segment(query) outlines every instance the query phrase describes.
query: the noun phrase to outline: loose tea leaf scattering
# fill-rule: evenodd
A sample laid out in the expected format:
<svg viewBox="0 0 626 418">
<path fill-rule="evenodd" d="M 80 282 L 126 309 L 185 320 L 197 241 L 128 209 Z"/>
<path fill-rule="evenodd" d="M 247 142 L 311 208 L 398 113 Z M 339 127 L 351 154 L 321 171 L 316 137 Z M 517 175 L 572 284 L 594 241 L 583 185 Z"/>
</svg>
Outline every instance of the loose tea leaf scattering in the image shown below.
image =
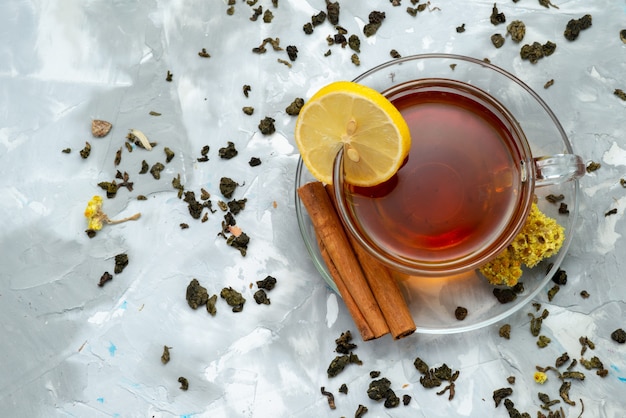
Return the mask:
<svg viewBox="0 0 626 418">
<path fill-rule="evenodd" d="M 180 389 L 184 391 L 187 391 L 189 387 L 189 383 L 187 379 L 184 377 L 179 377 L 177 381 L 181 384 Z"/>
</svg>

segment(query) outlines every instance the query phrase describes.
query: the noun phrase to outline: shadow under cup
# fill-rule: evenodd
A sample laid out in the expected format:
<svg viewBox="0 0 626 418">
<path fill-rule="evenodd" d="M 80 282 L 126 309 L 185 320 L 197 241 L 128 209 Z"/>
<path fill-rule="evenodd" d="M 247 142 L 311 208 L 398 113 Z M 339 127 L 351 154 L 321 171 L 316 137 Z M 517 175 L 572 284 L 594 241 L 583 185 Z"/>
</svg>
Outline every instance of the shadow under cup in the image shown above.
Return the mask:
<svg viewBox="0 0 626 418">
<path fill-rule="evenodd" d="M 476 269 L 492 259 L 509 245 L 522 228 L 532 205 L 535 187 L 578 177 L 585 171 L 581 159 L 558 155 L 548 158 L 535 158 L 517 117 L 503 104 L 486 91 L 494 87 L 506 92 L 511 80 L 494 85 L 477 83 L 481 88 L 470 83 L 472 74 L 457 73 L 455 77 L 404 77 L 396 71 L 387 73 L 364 75 L 357 81 L 379 90 L 399 109 L 411 131 L 412 144 L 408 157 L 396 175 L 383 184 L 368 188 L 355 187 L 344 179 L 344 166 L 353 163 L 340 151 L 335 162 L 333 183 L 340 216 L 349 232 L 374 256 L 397 271 L 414 276 L 449 276 Z M 547 121 L 563 132 L 555 118 Z M 534 110 L 530 105 L 521 107 L 532 114 Z M 376 85 L 376 79 L 383 75 L 389 76 Z M 470 70 L 479 64 L 469 62 Z M 483 68 L 482 72 L 492 72 L 491 68 Z M 411 72 L 421 74 L 422 68 Z M 448 68 L 454 74 L 456 69 Z"/>
</svg>

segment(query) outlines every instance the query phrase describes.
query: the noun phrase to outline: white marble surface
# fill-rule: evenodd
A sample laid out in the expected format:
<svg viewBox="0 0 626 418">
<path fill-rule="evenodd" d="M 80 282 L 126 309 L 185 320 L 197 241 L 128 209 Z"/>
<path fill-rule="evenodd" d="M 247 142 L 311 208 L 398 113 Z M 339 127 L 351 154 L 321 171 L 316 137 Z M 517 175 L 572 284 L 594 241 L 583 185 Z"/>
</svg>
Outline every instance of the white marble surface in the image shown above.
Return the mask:
<svg viewBox="0 0 626 418">
<path fill-rule="evenodd" d="M 5 417 L 271 417 L 353 416 L 359 403 L 369 407 L 368 417 L 507 417 L 505 407 L 494 408 L 493 390 L 507 386 L 506 377 L 516 376 L 511 399 L 519 410 L 537 417 L 539 390 L 557 399 L 560 382 L 553 373 L 543 387 L 532 381 L 535 365 L 549 365 L 564 352 L 580 359 L 579 337 L 586 336 L 596 344 L 584 357 L 598 356 L 610 373 L 604 379 L 585 369 L 587 380 L 573 383 L 570 394 L 576 406 L 560 404 L 568 416 L 590 417 L 625 417 L 626 347 L 610 340 L 612 330 L 626 328 L 625 229 L 626 190 L 619 182 L 626 174 L 626 103 L 612 93 L 617 87 L 626 90 L 626 47 L 618 33 L 626 27 L 626 4 L 613 0 L 579 1 L 555 0 L 556 9 L 543 7 L 535 0 L 497 2 L 508 21 L 522 19 L 528 27 L 524 43 L 555 41 L 557 52 L 534 65 L 519 58 L 519 46 L 508 40 L 500 50 L 493 47 L 488 37 L 506 30 L 489 22 L 493 1 L 431 1 L 430 8 L 412 18 L 406 11 L 410 0 L 395 8 L 390 1 L 341 1 L 340 25 L 361 37 L 360 67 L 350 63 L 351 50 L 327 45 L 326 36 L 336 33 L 328 21 L 305 36 L 301 26 L 326 5 L 323 0 L 280 0 L 277 9 L 267 0 L 255 4 L 273 12 L 273 22 L 251 21 L 252 8 L 242 0 L 236 0 L 234 16 L 227 15 L 227 1 L 6 0 L 0 4 L 0 318 L 0 410 Z M 294 212 L 293 181 L 298 156 L 292 135 L 295 119 L 283 111 L 295 97 L 307 98 L 322 85 L 338 79 L 351 79 L 367 69 L 387 60 L 392 47 L 403 55 L 443 51 L 487 59 L 518 76 L 540 94 L 560 119 L 576 151 L 588 161 L 601 162 L 601 168 L 581 179 L 580 215 L 573 242 L 563 265 L 570 279 L 550 303 L 544 291 L 536 301 L 551 312 L 541 331 L 553 340 L 547 348 L 539 349 L 528 329 L 530 305 L 506 320 L 513 327 L 511 340 L 498 337 L 499 324 L 468 333 L 449 335 L 414 335 L 397 342 L 388 337 L 365 343 L 355 338 L 363 366 L 350 365 L 342 374 L 329 380 L 325 370 L 334 356 L 334 338 L 354 326 L 342 303 L 326 285 L 311 262 L 300 237 Z M 209 190 L 217 207 L 219 178 L 225 175 L 240 183 L 233 197 L 249 199 L 236 221 L 252 240 L 245 258 L 218 237 L 223 213 L 212 213 L 204 223 L 190 217 L 185 203 L 178 199 L 170 181 L 179 173 L 187 191 Z M 117 169 L 129 172 L 135 191 L 120 190 L 114 199 L 105 199 L 104 209 L 113 219 L 141 211 L 140 221 L 106 227 L 90 240 L 85 234 L 84 206 L 93 194 L 103 194 L 96 183 L 113 179 Z M 234 313 L 220 300 L 216 317 L 188 308 L 184 289 L 195 277 L 213 294 L 230 285 L 249 299 L 242 313 Z M 460 372 L 453 401 L 421 387 L 413 362 L 418 355 L 434 367 L 444 362 Z M 366 397 L 370 370 L 381 370 L 398 396 L 412 395 L 411 404 L 390 410 Z M 139 129 L 159 145 L 152 151 L 125 152 L 117 168 L 112 161 L 130 128 Z M 280 46 L 296 45 L 300 53 L 290 69 L 276 60 L 288 59 L 285 51 L 251 52 L 265 37 L 280 38 Z M 278 279 L 269 306 L 255 304 L 250 284 L 270 274 Z M 164 145 L 177 153 L 159 179 L 137 174 L 142 158 L 151 163 L 164 160 Z M 567 20 L 591 13 L 594 24 L 572 43 L 562 37 Z M 360 31 L 371 10 L 385 11 L 387 16 L 376 36 L 365 38 Z M 103 271 L 112 271 L 115 254 L 128 253 L 130 264 L 103 287 L 96 286 Z M 95 118 L 113 122 L 113 131 L 103 139 L 92 138 L 89 124 Z M 277 132 L 269 137 L 261 134 L 256 126 L 265 115 L 275 119 Z M 218 149 L 233 141 L 240 154 L 229 162 L 218 158 Z M 337 409 L 331 411 L 319 390 L 322 385 L 335 394 Z M 163 344 L 172 347 L 170 364 L 160 364 Z M 195 162 L 203 145 L 210 145 L 209 162 Z M 87 140 L 93 145 L 90 157 L 84 161 L 78 153 Z M 179 390 L 178 376 L 189 379 L 189 391 Z M 263 160 L 258 168 L 247 165 L 252 155 Z M 242 114 L 243 105 L 256 108 L 252 117 Z M 348 396 L 336 392 L 342 382 L 349 386 Z M 248 98 L 241 93 L 244 83 L 253 87 Z M 197 56 L 202 47 L 212 56 L 208 60 Z M 547 90 L 542 85 L 553 77 L 556 83 Z M 173 72 L 173 82 L 165 82 L 167 70 Z M 138 193 L 148 196 L 147 201 L 136 201 Z M 465 33 L 454 29 L 465 23 Z"/>
</svg>

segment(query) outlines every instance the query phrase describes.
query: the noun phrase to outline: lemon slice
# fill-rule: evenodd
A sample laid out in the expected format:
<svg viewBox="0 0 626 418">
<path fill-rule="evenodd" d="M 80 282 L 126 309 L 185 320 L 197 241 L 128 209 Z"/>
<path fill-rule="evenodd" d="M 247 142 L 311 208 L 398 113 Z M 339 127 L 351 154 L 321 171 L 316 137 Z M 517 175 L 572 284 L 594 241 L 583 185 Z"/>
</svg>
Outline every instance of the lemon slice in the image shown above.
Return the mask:
<svg viewBox="0 0 626 418">
<path fill-rule="evenodd" d="M 388 99 L 374 89 L 352 82 L 340 81 L 329 84 L 318 91 L 301 109 L 295 126 L 295 140 L 304 163 L 313 176 L 324 183 L 331 184 L 334 159 L 340 148 L 344 147 L 344 167 L 346 181 L 357 186 L 367 187 L 377 185 L 389 179 L 397 172 L 407 155 L 410 148 L 411 139 L 409 129 L 401 114 Z"/>
</svg>

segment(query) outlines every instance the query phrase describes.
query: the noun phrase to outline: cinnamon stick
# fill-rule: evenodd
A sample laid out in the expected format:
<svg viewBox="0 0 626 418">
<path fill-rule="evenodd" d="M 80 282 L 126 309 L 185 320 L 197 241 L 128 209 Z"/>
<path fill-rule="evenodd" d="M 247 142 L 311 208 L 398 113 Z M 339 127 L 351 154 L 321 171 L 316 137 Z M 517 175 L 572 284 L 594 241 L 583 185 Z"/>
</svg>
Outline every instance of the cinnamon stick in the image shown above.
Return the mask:
<svg viewBox="0 0 626 418">
<path fill-rule="evenodd" d="M 407 336 L 411 334 L 416 330 L 416 326 L 405 299 L 399 287 L 397 282 L 392 276 L 389 269 L 371 255 L 361 246 L 353 235 L 347 233 L 349 241 L 355 253 L 364 273 L 365 277 L 380 308 L 390 329 L 390 331 L 394 339 L 399 339 Z M 326 191 L 336 211 L 337 205 L 332 185 L 326 185 Z"/>
<path fill-rule="evenodd" d="M 346 295 L 353 298 L 355 304 L 373 333 L 375 339 L 389 332 L 386 321 L 372 293 L 354 253 L 332 203 L 323 185 L 319 182 L 310 182 L 298 188 L 298 194 L 310 217 L 318 238 L 322 243 L 345 286 L 342 298 Z M 360 319 L 358 315 L 352 317 L 356 321 Z"/>
<path fill-rule="evenodd" d="M 337 270 L 327 250 L 322 242 L 318 238 L 318 245 L 321 255 L 338 290 L 350 314 L 354 321 L 356 326 L 364 341 L 367 341 L 375 338 L 373 332 L 352 296 L 347 289 L 346 285 Z"/>
</svg>

